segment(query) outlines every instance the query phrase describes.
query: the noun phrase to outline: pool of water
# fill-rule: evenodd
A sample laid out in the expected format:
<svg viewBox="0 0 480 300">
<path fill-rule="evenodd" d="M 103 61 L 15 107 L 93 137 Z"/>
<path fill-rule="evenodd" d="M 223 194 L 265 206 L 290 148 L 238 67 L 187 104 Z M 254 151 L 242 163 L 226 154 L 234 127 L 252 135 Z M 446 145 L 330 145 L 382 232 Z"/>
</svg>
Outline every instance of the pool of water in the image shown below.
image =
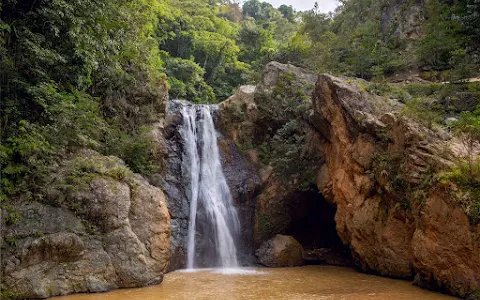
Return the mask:
<svg viewBox="0 0 480 300">
<path fill-rule="evenodd" d="M 171 299 L 175 300 L 186 299 L 214 299 L 218 300 L 229 299 L 325 299 L 360 300 L 365 299 L 400 300 L 423 299 L 421 300 L 452 299 L 456 298 L 438 293 L 427 291 L 414 286 L 410 282 L 363 274 L 352 269 L 329 266 L 307 266 L 303 267 L 271 269 L 267 268 L 232 270 L 223 271 L 207 269 L 193 272 L 185 271 L 176 271 L 166 275 L 162 284 L 155 286 L 136 289 L 124 289 L 102 294 L 81 294 L 51 298 L 57 300 L 148 300 Z"/>
</svg>

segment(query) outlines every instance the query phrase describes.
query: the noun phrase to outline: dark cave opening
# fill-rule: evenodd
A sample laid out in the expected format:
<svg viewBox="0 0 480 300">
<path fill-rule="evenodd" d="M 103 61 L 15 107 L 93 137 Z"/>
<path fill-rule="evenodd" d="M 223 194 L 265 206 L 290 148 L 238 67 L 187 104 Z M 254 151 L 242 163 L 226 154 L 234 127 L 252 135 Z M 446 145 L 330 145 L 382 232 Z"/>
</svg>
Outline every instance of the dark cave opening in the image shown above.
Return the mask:
<svg viewBox="0 0 480 300">
<path fill-rule="evenodd" d="M 305 263 L 312 264 L 351 265 L 350 251 L 343 243 L 337 233 L 335 220 L 336 206 L 328 202 L 316 187 L 312 186 L 308 191 L 300 191 L 294 196 L 295 200 L 290 209 L 291 215 L 291 221 L 289 230 L 289 234 L 299 241 L 305 249 Z"/>
</svg>

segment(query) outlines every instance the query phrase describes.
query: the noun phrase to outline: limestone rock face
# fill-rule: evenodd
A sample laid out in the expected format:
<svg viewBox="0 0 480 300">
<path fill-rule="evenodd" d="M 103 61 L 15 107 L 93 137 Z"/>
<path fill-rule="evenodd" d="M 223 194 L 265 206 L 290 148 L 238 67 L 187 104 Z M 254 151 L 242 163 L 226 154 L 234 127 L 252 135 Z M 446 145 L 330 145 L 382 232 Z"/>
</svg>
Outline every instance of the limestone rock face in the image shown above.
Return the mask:
<svg viewBox="0 0 480 300">
<path fill-rule="evenodd" d="M 370 171 L 374 163 L 373 158 L 380 153 L 385 157 L 400 157 L 403 163 L 396 168 L 401 168 L 404 181 L 414 188 L 420 186 L 421 182 L 448 164 L 447 145 L 442 137 L 409 120 L 396 116 L 396 104 L 362 93 L 356 85 L 328 75 L 321 75 L 318 80 L 313 98 L 314 112 L 312 121 L 325 140 L 318 147 L 324 154 L 325 162 L 317 176 L 317 185 L 325 196 L 336 204 L 337 212 L 335 218 L 338 234 L 350 248 L 356 264 L 365 271 L 378 273 L 382 275 L 405 278 L 415 278 L 415 283 L 421 286 L 446 292 L 463 297 L 473 294 L 480 286 L 480 231 L 469 224 L 467 217 L 446 188 L 434 184 L 416 198 L 405 190 L 396 192 L 391 187 L 391 182 L 385 170 L 385 178 L 372 178 Z M 398 199 L 408 203 L 406 208 Z"/>
<path fill-rule="evenodd" d="M 303 248 L 301 244 L 291 236 L 277 235 L 271 239 L 267 241 L 256 251 L 256 255 L 262 265 L 269 267 L 290 267 L 303 265 Z"/>
<path fill-rule="evenodd" d="M 480 226 L 471 224 L 450 189 L 436 182 L 434 175 L 452 163 L 457 146 L 446 134 L 432 131 L 398 113 L 402 104 L 394 100 L 368 94 L 359 80 L 346 79 L 325 75 L 314 77 L 298 68 L 273 62 L 265 68 L 262 79 L 256 88 L 244 88 L 220 107 L 219 115 L 222 132 L 244 148 L 243 153 L 259 170 L 261 185 L 257 196 L 252 200 L 256 202 L 254 240 L 257 246 L 262 245 L 276 234 L 292 235 L 292 215 L 314 194 L 304 194 L 295 189 L 295 182 L 286 184 L 273 167 L 262 163 L 262 147 L 272 142 L 273 132 L 290 121 L 287 114 L 276 111 L 275 107 L 281 108 L 278 97 L 268 97 L 283 74 L 296 73 L 297 77 L 316 81 L 306 113 L 295 120 L 301 128 L 304 144 L 301 153 L 315 154 L 319 157 L 309 161 L 316 167 L 315 186 L 327 201 L 335 207 L 335 229 L 343 244 L 348 247 L 353 263 L 365 272 L 413 280 L 417 285 L 463 297 L 474 295 L 480 288 Z M 322 246 L 309 248 L 305 257 L 314 261 L 320 248 L 329 249 Z M 296 161 L 308 158 L 305 154 Z"/>
<path fill-rule="evenodd" d="M 122 161 L 114 157 L 104 157 L 92 151 L 83 151 L 74 158 L 64 163 L 59 171 L 58 180 L 64 177 L 76 163 L 88 162 L 92 173 L 71 189 L 55 190 L 62 185 L 53 182 L 49 203 L 29 202 L 19 202 L 9 209 L 19 214 L 19 222 L 2 227 L 2 251 L 1 274 L 4 288 L 26 298 L 45 298 L 50 296 L 84 292 L 102 292 L 117 288 L 144 286 L 161 282 L 169 262 L 170 252 L 170 218 L 162 190 L 151 185 L 141 176 L 128 173 Z"/>
</svg>

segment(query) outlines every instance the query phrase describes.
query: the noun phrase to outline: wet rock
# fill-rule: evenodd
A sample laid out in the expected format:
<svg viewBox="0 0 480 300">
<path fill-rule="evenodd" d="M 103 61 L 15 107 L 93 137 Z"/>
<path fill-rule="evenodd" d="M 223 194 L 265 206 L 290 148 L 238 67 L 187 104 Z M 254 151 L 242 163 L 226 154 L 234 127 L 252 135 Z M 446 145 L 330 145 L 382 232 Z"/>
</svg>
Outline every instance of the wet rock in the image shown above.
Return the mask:
<svg viewBox="0 0 480 300">
<path fill-rule="evenodd" d="M 241 227 L 240 239 L 237 243 L 239 258 L 242 265 L 253 265 L 255 261 L 254 252 L 254 242 L 253 238 L 254 234 L 255 206 L 256 202 L 255 200 L 260 190 L 261 181 L 258 172 L 255 167 L 238 149 L 233 140 L 221 135 L 219 138 L 219 148 L 223 171 L 233 199 L 236 208 L 238 213 Z"/>
<path fill-rule="evenodd" d="M 316 265 L 321 264 L 350 267 L 354 265 L 348 252 L 348 250 L 342 249 L 322 248 L 317 249 L 309 249 L 304 251 L 303 258 L 306 264 L 312 264 Z"/>
<path fill-rule="evenodd" d="M 297 240 L 290 236 L 276 235 L 275 237 L 267 241 L 256 251 L 256 255 L 260 263 L 261 264 L 268 267 L 290 267 L 303 265 L 303 248 Z"/>
<path fill-rule="evenodd" d="M 186 265 L 187 241 L 189 213 L 189 200 L 188 195 L 190 192 L 188 178 L 185 178 L 184 173 L 187 167 L 183 162 L 183 148 L 184 146 L 180 131 L 183 121 L 180 111 L 182 101 L 169 101 L 169 113 L 166 118 L 165 133 L 167 153 L 168 152 L 166 173 L 164 177 L 164 184 L 168 209 L 171 217 L 170 254 L 170 258 L 169 271 L 184 268 Z"/>
</svg>

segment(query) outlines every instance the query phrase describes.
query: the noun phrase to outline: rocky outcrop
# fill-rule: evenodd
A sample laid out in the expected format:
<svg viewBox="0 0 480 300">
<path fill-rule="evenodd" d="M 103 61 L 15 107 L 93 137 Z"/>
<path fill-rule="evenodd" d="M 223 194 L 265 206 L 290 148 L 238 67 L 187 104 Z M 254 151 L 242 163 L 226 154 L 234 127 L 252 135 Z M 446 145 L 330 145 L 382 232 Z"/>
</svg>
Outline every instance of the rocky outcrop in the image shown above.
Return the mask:
<svg viewBox="0 0 480 300">
<path fill-rule="evenodd" d="M 275 237 L 263 243 L 261 247 L 256 251 L 256 256 L 258 257 L 260 264 L 269 267 L 290 267 L 299 266 L 303 265 L 303 254 L 304 250 L 301 244 L 291 236 L 280 235 L 276 235 Z"/>
<path fill-rule="evenodd" d="M 422 25 L 425 20 L 424 11 L 423 13 L 424 0 L 388 0 L 383 7 L 381 14 L 380 25 L 385 40 L 392 36 L 399 40 L 410 39 L 417 39 L 423 35 Z"/>
<path fill-rule="evenodd" d="M 115 288 L 144 286 L 161 282 L 169 262 L 169 251 L 170 219 L 162 190 L 151 185 L 141 176 L 130 172 L 119 158 L 102 156 L 92 151 L 82 151 L 73 157 L 62 163 L 50 188 L 48 198 L 44 203 L 20 201 L 4 210 L 3 215 L 15 214 L 19 218 L 10 221 L 2 229 L 2 288 L 24 298 L 45 298 L 50 296 L 84 292 L 104 292 Z"/>
<path fill-rule="evenodd" d="M 470 226 L 467 216 L 460 209 L 454 198 L 449 195 L 448 188 L 437 185 L 431 177 L 448 164 L 447 145 L 442 136 L 395 114 L 395 103 L 385 103 L 383 99 L 360 93 L 360 88 L 343 80 L 322 74 L 318 80 L 313 98 L 314 108 L 314 123 L 326 140 L 318 147 L 324 152 L 325 162 L 317 178 L 317 185 L 324 195 L 337 205 L 336 221 L 338 234 L 350 248 L 357 265 L 365 271 L 378 273 L 387 276 L 406 278 L 415 278 L 415 282 L 422 286 L 447 292 L 464 297 L 475 292 L 480 283 L 480 257 L 478 253 L 479 232 Z M 392 186 L 399 177 L 404 188 Z M 432 183 L 423 186 L 428 180 Z"/>
<path fill-rule="evenodd" d="M 480 225 L 472 226 L 449 187 L 435 181 L 435 175 L 452 163 L 452 141 L 442 132 L 435 132 L 398 114 L 401 104 L 391 99 L 368 94 L 364 89 L 362 81 L 338 78 L 327 75 L 318 76 L 309 106 L 298 100 L 293 108 L 282 106 L 285 102 L 277 88 L 286 84 L 269 78 L 285 78 L 295 68 L 271 62 L 267 67 L 262 81 L 253 93 L 240 92 L 241 97 L 231 98 L 219 112 L 223 132 L 231 137 L 259 170 L 262 181 L 261 190 L 256 198 L 255 235 L 258 246 L 277 234 L 292 234 L 296 238 L 293 221 L 303 203 L 312 198 L 323 201 L 312 194 L 303 194 L 298 185 L 311 181 L 293 172 L 287 181 L 281 179 L 282 168 L 274 165 L 284 161 L 283 169 L 287 169 L 290 159 L 284 153 L 296 153 L 298 165 L 306 160 L 316 170 L 313 183 L 325 200 L 334 207 L 336 232 L 350 252 L 354 262 L 363 271 L 391 277 L 410 279 L 420 286 L 445 292 L 463 297 L 472 296 L 480 289 Z M 266 148 L 280 157 L 262 158 L 265 145 L 273 145 L 290 127 L 292 117 L 299 128 L 294 131 L 300 149 L 288 148 L 289 152 L 283 152 L 278 148 Z M 290 99 L 302 98 L 288 90 L 282 93 Z M 313 249 L 306 249 L 313 259 L 316 249 L 326 248 L 313 245 Z M 286 110 L 301 111 L 297 114 L 281 113 Z M 263 87 L 265 82 L 272 82 L 273 86 Z M 282 144 L 288 143 L 289 139 L 282 139 Z M 306 236 L 313 238 L 317 234 Z"/>
<path fill-rule="evenodd" d="M 448 187 L 443 187 L 433 181 L 431 185 L 421 186 L 427 180 L 445 166 L 450 158 L 446 150 L 447 145 L 442 137 L 411 121 L 394 114 L 396 103 L 382 103 L 381 99 L 362 94 L 356 84 L 347 84 L 345 80 L 323 75 L 318 80 L 313 99 L 317 127 L 323 128 L 325 140 L 319 147 L 324 152 L 325 162 L 317 178 L 317 184 L 323 194 L 337 205 L 336 221 L 338 232 L 344 243 L 349 245 L 358 266 L 367 272 L 376 272 L 386 276 L 414 278 L 417 284 L 464 297 L 475 292 L 480 285 L 479 229 L 470 226 L 468 218 L 450 194 Z M 394 171 L 397 178 L 403 178 L 404 189 L 392 186 L 391 175 Z M 381 158 L 384 162 L 379 174 L 369 172 Z M 399 161 L 395 162 L 394 156 L 399 157 Z M 413 194 L 407 189 L 414 189 Z"/>
<path fill-rule="evenodd" d="M 289 230 L 293 222 L 292 209 L 304 198 L 304 194 L 295 183 L 289 184 L 270 166 L 266 165 L 267 155 L 274 149 L 267 149 L 270 138 L 289 121 L 289 117 L 296 118 L 295 113 L 290 113 L 289 103 L 280 97 L 281 92 L 277 86 L 281 82 L 288 86 L 289 92 L 295 93 L 301 91 L 297 100 L 308 106 L 311 102 L 307 99 L 299 99 L 303 96 L 311 94 L 316 77 L 313 73 L 291 65 L 284 65 L 273 61 L 267 65 L 262 73 L 262 79 L 257 86 L 243 86 L 230 98 L 220 104 L 219 113 L 219 124 L 222 132 L 233 140 L 238 149 L 255 165 L 260 176 L 259 186 L 261 190 L 250 203 L 255 203 L 255 227 L 253 231 L 254 243 L 256 247 L 277 234 L 292 234 Z M 280 96 L 274 101 L 269 101 L 270 97 Z"/>
<path fill-rule="evenodd" d="M 189 177 L 183 175 L 188 173 L 189 167 L 185 165 L 183 156 L 184 150 L 184 146 L 180 131 L 183 121 L 180 112 L 180 101 L 171 101 L 169 104 L 164 133 L 168 155 L 167 162 L 167 170 L 165 178 L 165 189 L 167 197 L 167 203 L 171 218 L 171 260 L 169 268 L 170 271 L 186 267 L 187 242 L 188 224 L 190 208 L 189 199 Z"/>
</svg>

